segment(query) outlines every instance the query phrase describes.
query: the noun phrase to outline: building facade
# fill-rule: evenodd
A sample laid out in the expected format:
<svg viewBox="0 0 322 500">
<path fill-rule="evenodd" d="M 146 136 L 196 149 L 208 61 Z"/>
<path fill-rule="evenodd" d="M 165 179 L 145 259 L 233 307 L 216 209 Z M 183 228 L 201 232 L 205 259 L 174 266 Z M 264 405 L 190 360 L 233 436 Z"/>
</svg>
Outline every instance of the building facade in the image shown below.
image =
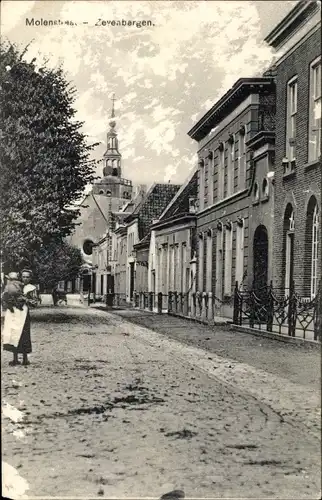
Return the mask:
<svg viewBox="0 0 322 500">
<path fill-rule="evenodd" d="M 321 274 L 321 236 L 319 219 L 321 219 L 321 92 L 321 11 L 317 2 L 306 2 L 300 1 L 267 37 L 266 41 L 276 52 L 274 67 L 276 82 L 276 152 L 274 227 L 274 282 L 276 287 L 284 290 L 287 295 L 293 282 L 297 292 L 303 297 L 312 299 L 316 295 Z"/>
<path fill-rule="evenodd" d="M 263 189 L 262 176 L 267 180 L 269 194 L 271 180 L 266 174 L 273 169 L 273 156 L 267 153 L 269 149 L 267 135 L 275 130 L 275 83 L 271 76 L 257 78 L 242 78 L 209 110 L 189 132 L 189 136 L 198 141 L 198 201 L 197 224 L 198 241 L 197 290 L 201 292 L 211 292 L 221 315 L 231 318 L 235 281 L 240 287 L 260 279 L 262 284 L 264 278 L 248 274 L 249 260 L 254 257 L 249 250 L 255 236 L 257 225 L 266 227 L 268 218 L 267 211 L 271 210 L 271 205 L 266 205 L 265 210 L 258 210 L 250 204 L 259 183 Z M 266 252 L 267 270 L 266 281 L 271 276 L 269 253 L 273 251 L 271 229 L 267 228 L 268 243 Z M 257 135 L 260 144 L 254 147 L 260 150 L 257 154 L 257 162 L 252 148 Z"/>
<path fill-rule="evenodd" d="M 143 268 L 148 266 L 142 262 L 145 262 L 140 255 L 139 262 L 140 269 L 138 272 L 136 245 L 140 243 L 144 243 L 144 238 L 148 237 L 153 221 L 159 217 L 180 188 L 180 185 L 155 183 L 151 186 L 144 197 L 135 207 L 132 213 L 124 220 L 127 227 L 127 276 L 126 280 L 127 286 L 127 301 L 132 301 L 134 292 L 138 288 L 143 289 L 146 285 L 146 279 L 147 275 Z M 148 259 L 148 253 L 146 253 L 146 259 Z"/>
<path fill-rule="evenodd" d="M 196 265 L 196 216 L 197 172 L 194 171 L 180 189 L 158 219 L 152 224 L 148 247 L 147 286 L 146 290 L 153 293 L 155 297 L 161 292 L 164 296 L 168 296 L 169 292 L 176 292 L 180 294 L 186 294 L 191 291 L 195 283 Z"/>
</svg>

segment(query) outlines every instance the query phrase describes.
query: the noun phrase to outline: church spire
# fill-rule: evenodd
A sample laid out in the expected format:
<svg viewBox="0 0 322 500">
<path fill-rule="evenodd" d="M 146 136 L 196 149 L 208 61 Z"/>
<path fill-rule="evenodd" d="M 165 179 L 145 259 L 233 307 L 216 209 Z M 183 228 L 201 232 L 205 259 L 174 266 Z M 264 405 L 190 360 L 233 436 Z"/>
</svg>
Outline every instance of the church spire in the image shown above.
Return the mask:
<svg viewBox="0 0 322 500">
<path fill-rule="evenodd" d="M 109 122 L 110 128 L 109 132 L 107 134 L 107 149 L 104 155 L 104 160 L 105 166 L 103 170 L 103 176 L 112 176 L 121 177 L 121 155 L 118 150 L 118 140 L 116 130 L 115 132 L 116 121 L 114 120 L 115 116 L 115 95 L 113 92 L 112 98 L 111 121 Z"/>
<path fill-rule="evenodd" d="M 115 116 L 115 93 L 113 93 L 112 98 L 112 105 L 111 118 L 112 120 Z"/>
</svg>

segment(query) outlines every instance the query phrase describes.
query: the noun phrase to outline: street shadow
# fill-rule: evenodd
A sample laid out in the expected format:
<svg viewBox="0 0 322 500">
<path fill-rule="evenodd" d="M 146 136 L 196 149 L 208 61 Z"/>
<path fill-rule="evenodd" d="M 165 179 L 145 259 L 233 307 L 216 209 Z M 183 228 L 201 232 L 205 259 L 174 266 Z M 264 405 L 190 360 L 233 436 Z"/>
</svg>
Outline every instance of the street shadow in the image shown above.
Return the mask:
<svg viewBox="0 0 322 500">
<path fill-rule="evenodd" d="M 59 325 L 60 324 L 78 324 L 81 322 L 85 324 L 96 325 L 102 325 L 102 318 L 93 316 L 81 316 L 77 314 L 71 313 L 66 314 L 54 311 L 49 314 L 33 314 L 31 319 L 32 323 L 47 323 Z M 104 325 L 109 323 L 108 319 L 104 319 Z"/>
<path fill-rule="evenodd" d="M 183 490 L 174 490 L 165 494 L 160 497 L 160 500 L 181 500 L 185 498 L 185 494 Z"/>
</svg>

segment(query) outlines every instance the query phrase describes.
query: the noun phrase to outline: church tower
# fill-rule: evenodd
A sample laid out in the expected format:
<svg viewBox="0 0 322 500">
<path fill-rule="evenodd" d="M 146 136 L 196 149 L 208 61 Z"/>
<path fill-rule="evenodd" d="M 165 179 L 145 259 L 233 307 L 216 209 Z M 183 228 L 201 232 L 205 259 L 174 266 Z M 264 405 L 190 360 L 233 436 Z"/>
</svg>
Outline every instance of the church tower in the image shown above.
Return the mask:
<svg viewBox="0 0 322 500">
<path fill-rule="evenodd" d="M 93 194 L 107 196 L 119 200 L 113 204 L 120 206 L 127 200 L 131 199 L 133 190 L 132 181 L 122 178 L 122 156 L 119 150 L 119 144 L 116 130 L 115 111 L 115 96 L 113 93 L 112 102 L 112 107 L 109 125 L 110 128 L 107 134 L 107 148 L 102 160 L 104 165 L 103 170 L 103 177 L 94 183 L 92 190 Z"/>
<path fill-rule="evenodd" d="M 104 177 L 108 176 L 112 176 L 121 177 L 121 155 L 118 149 L 118 141 L 117 134 L 115 128 L 116 124 L 115 117 L 115 95 L 113 94 L 112 100 L 112 104 L 111 121 L 109 122 L 110 128 L 109 132 L 107 134 L 107 149 L 103 157 L 104 164 L 103 173 Z"/>
</svg>

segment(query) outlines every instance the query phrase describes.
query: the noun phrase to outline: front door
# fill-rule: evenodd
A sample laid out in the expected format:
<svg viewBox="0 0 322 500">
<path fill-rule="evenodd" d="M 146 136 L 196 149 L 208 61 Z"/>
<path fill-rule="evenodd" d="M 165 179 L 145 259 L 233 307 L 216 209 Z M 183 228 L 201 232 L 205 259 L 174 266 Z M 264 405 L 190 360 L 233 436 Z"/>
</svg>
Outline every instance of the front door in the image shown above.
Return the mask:
<svg viewBox="0 0 322 500">
<path fill-rule="evenodd" d="M 83 292 L 89 292 L 90 288 L 91 276 L 88 274 L 84 274 L 83 277 Z"/>
<path fill-rule="evenodd" d="M 286 235 L 286 256 L 285 279 L 285 296 L 289 296 L 292 281 L 293 281 L 294 256 L 294 232 L 289 231 Z"/>
</svg>

